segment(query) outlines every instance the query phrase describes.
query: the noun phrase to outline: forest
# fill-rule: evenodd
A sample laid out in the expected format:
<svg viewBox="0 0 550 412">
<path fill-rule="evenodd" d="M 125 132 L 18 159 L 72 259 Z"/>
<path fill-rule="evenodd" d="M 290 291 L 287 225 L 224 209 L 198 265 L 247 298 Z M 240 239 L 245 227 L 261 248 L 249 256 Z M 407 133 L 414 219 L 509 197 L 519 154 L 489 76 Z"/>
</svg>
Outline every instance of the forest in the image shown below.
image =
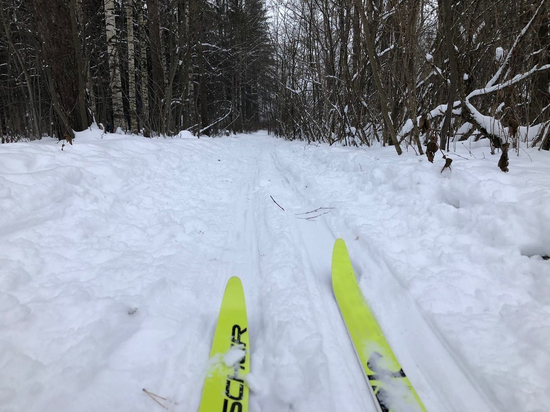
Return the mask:
<svg viewBox="0 0 550 412">
<path fill-rule="evenodd" d="M 2 143 L 52 136 L 72 143 L 75 131 L 85 130 L 94 122 L 107 132 L 142 134 L 147 137 L 177 135 L 182 129 L 200 135 L 218 136 L 263 129 L 287 139 L 369 146 L 374 144 L 393 145 L 399 155 L 405 146 L 420 153 L 433 152 L 464 140 L 488 138 L 495 149 L 510 144 L 519 151 L 520 144 L 550 150 L 550 0 L 273 0 L 29 0 L 0 0 L 0 136 Z"/>
</svg>

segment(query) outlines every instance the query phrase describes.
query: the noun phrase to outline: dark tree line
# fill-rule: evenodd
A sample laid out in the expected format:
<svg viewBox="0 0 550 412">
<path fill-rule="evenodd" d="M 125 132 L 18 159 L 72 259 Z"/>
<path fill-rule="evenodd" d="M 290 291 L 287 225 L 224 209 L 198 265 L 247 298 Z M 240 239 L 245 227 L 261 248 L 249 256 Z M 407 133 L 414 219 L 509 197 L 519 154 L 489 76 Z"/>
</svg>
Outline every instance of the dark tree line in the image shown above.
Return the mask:
<svg viewBox="0 0 550 412">
<path fill-rule="evenodd" d="M 254 130 L 266 126 L 273 86 L 273 51 L 270 40 L 265 6 L 258 0 L 0 0 L 0 135 L 2 139 L 48 135 L 71 139 L 74 131 L 83 130 L 94 121 L 113 131 L 119 129 L 148 135 L 170 135 L 186 129 L 198 134 L 217 134 L 222 130 L 237 132 Z"/>
<path fill-rule="evenodd" d="M 0 0 L 0 136 L 4 139 L 48 135 L 71 139 L 73 130 L 82 130 L 94 121 L 111 130 L 121 129 L 146 135 L 172 135 L 182 130 L 213 135 L 226 131 L 237 132 L 268 128 L 283 138 L 368 145 L 378 142 L 394 146 L 399 154 L 405 144 L 422 154 L 428 142 L 443 148 L 456 141 L 471 138 L 489 138 L 494 146 L 526 140 L 547 150 L 550 146 L 550 0 L 271 0 L 269 17 L 263 0 Z"/>
</svg>

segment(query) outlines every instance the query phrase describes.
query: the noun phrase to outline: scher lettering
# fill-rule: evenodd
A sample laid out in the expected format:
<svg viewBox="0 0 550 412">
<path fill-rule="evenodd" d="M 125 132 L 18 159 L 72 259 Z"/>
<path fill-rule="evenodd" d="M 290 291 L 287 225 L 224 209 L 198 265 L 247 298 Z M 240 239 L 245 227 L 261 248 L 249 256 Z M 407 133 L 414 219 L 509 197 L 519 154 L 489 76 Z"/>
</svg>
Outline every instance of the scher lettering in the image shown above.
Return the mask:
<svg viewBox="0 0 550 412">
<path fill-rule="evenodd" d="M 236 366 L 232 374 L 227 376 L 226 380 L 225 395 L 222 412 L 243 412 L 243 405 L 242 401 L 244 396 L 244 380 L 239 377 L 239 370 L 244 370 L 244 366 L 246 362 L 246 343 L 242 341 L 242 336 L 247 332 L 247 328 L 243 328 L 236 324 L 232 326 L 231 348 L 235 346 L 241 346 L 245 352 L 245 355 L 238 366 Z"/>
</svg>

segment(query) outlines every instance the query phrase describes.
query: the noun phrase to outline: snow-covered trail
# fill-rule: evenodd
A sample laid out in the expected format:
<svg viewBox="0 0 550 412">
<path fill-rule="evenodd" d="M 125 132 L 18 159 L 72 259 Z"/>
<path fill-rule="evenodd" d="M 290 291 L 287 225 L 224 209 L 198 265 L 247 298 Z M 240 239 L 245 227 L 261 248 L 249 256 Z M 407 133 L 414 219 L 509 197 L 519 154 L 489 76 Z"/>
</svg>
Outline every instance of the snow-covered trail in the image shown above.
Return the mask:
<svg viewBox="0 0 550 412">
<path fill-rule="evenodd" d="M 255 319 L 260 318 L 258 341 L 253 340 L 251 345 L 256 345 L 256 358 L 252 358 L 253 376 L 250 383 L 254 386 L 258 380 L 258 389 L 252 397 L 252 410 L 271 411 L 291 410 L 296 411 L 318 410 L 375 411 L 353 351 L 349 345 L 346 332 L 332 294 L 330 279 L 330 262 L 333 239 L 329 235 L 317 240 L 314 245 L 305 245 L 294 211 L 303 211 L 302 204 L 286 178 L 277 167 L 273 146 L 262 146 L 258 154 L 260 158 L 260 183 L 253 200 L 260 257 L 260 278 L 252 272 L 247 273 L 251 285 L 258 284 L 260 293 L 257 300 L 262 301 L 259 312 L 252 309 L 250 317 L 252 337 Z M 326 248 L 318 250 L 319 241 L 323 241 Z M 284 211 L 275 202 L 284 205 Z"/>
<path fill-rule="evenodd" d="M 377 258 L 381 254 L 368 239 L 360 241 L 350 226 L 337 217 L 328 223 L 325 215 L 338 213 L 323 205 L 313 205 L 300 189 L 303 179 L 307 179 L 302 166 L 293 172 L 292 165 L 301 165 L 305 159 L 298 157 L 292 160 L 286 150 L 275 158 L 282 164 L 277 168 L 280 178 L 286 181 L 291 196 L 300 200 L 301 206 L 296 208 L 294 222 L 296 235 L 309 265 L 304 265 L 304 273 L 323 293 L 322 303 L 326 310 L 316 310 L 327 325 L 325 336 L 334 336 L 324 353 L 347 352 L 340 362 L 348 365 L 356 358 L 332 294 L 330 282 L 330 264 L 325 257 L 331 253 L 335 238 L 342 237 L 347 239 L 356 269 L 361 268 L 368 280 L 365 284 L 367 289 L 373 290 L 371 302 L 378 301 L 378 306 L 384 309 L 383 315 L 388 327 L 383 327 L 388 335 L 404 369 L 416 386 L 429 410 L 438 411 L 462 411 L 466 410 L 491 411 L 493 407 L 476 388 L 476 384 L 460 367 L 431 326 L 422 315 L 408 293 L 392 276 L 387 266 Z M 308 173 L 319 181 L 324 172 L 311 163 Z M 371 204 L 364 203 L 366 211 L 375 207 L 376 198 L 371 198 Z M 304 214 L 303 210 L 310 211 L 322 208 L 315 213 Z M 352 410 L 370 410 L 364 406 Z M 364 385 L 357 389 L 364 394 Z M 366 403 L 370 405 L 373 401 L 366 399 Z M 336 372 L 331 376 L 340 376 Z M 357 370 L 352 374 L 357 376 Z"/>
<path fill-rule="evenodd" d="M 319 180 L 324 171 L 312 164 L 306 172 L 303 167 L 304 159 L 299 149 L 294 159 L 282 142 L 283 150 L 277 151 L 278 144 L 273 144 L 268 152 L 272 162 L 264 161 L 261 166 L 270 179 L 269 193 L 277 193 L 275 197 L 285 208 L 283 221 L 289 229 L 290 235 L 286 245 L 288 256 L 295 250 L 300 251 L 299 264 L 301 274 L 305 279 L 305 285 L 315 323 L 322 340 L 319 352 L 329 357 L 328 390 L 345 396 L 336 399 L 333 410 L 352 411 L 374 411 L 370 397 L 363 381 L 356 376 L 363 376 L 332 293 L 330 277 L 330 258 L 334 241 L 338 237 L 349 239 L 352 246 L 354 241 L 353 230 L 338 218 L 334 224 L 326 223 L 325 214 L 333 213 L 332 209 L 323 204 L 313 204 L 304 192 L 308 187 L 300 184 L 309 175 Z M 357 255 L 353 261 L 370 274 L 377 292 L 374 296 L 386 310 L 388 320 L 394 333 L 392 337 L 404 368 L 422 395 L 429 411 L 462 411 L 466 410 L 491 411 L 493 407 L 476 388 L 476 383 L 464 372 L 432 328 L 418 310 L 413 300 L 390 274 L 387 267 L 369 256 L 379 256 L 380 252 L 370 247 L 367 241 L 362 243 Z M 282 215 L 278 207 L 261 207 L 267 213 Z M 376 205 L 365 204 L 366 210 Z M 328 404 L 323 401 L 316 409 Z M 307 405 L 310 400 L 306 400 L 304 410 L 308 410 Z M 367 288 L 372 289 L 373 283 L 368 283 Z M 300 365 L 299 357 L 293 363 Z M 268 197 L 266 192 L 262 198 Z"/>
<path fill-rule="evenodd" d="M 550 354 L 544 342 L 550 335 L 549 304 L 550 280 L 543 276 L 550 262 L 523 255 L 545 255 L 550 212 L 544 207 L 550 196 L 544 159 L 533 168 L 526 162 L 519 165 L 530 178 L 522 191 L 516 190 L 518 177 L 493 174 L 478 163 L 456 165 L 451 177 L 409 155 L 398 161 L 388 150 L 371 151 L 311 146 L 279 140 L 260 134 L 235 138 L 155 140 L 89 133 L 63 152 L 52 141 L 0 146 L 0 298 L 0 411 L 32 411 L 163 410 L 142 391 L 142 387 L 167 399 L 161 402 L 171 411 L 197 411 L 219 307 L 227 279 L 234 274 L 242 278 L 246 296 L 251 344 L 251 412 L 376 411 L 332 293 L 330 274 L 332 246 L 338 236 L 346 240 L 362 289 L 400 361 L 429 411 L 542 411 L 548 401 Z M 506 229 L 520 197 L 540 219 L 537 229 L 530 227 L 532 215 L 515 214 L 513 240 Z M 500 212 L 501 220 L 490 221 L 489 211 Z M 452 204 L 443 214 L 436 207 Z M 536 361 L 523 357 L 526 349 Z"/>
</svg>

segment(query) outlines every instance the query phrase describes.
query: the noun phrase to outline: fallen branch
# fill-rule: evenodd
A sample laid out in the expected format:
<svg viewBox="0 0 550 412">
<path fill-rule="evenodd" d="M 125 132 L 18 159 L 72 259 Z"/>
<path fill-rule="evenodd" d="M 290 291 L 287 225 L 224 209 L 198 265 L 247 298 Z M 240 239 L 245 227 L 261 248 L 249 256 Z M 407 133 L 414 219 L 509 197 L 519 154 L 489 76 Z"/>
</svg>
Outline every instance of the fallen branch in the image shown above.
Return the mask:
<svg viewBox="0 0 550 412">
<path fill-rule="evenodd" d="M 209 125 L 201 129 L 200 128 L 199 135 L 202 134 L 210 129 L 214 126 L 228 117 L 232 112 L 231 108 L 228 113 L 223 116 L 219 118 Z"/>
<path fill-rule="evenodd" d="M 468 104 L 470 103 L 469 100 L 475 97 L 484 95 L 496 92 L 503 89 L 507 88 L 528 78 L 533 74 L 545 71 L 550 70 L 550 64 L 547 64 L 540 67 L 536 65 L 526 72 L 519 74 L 515 76 L 511 79 L 502 83 L 486 87 L 472 91 L 465 99 Z"/>
<path fill-rule="evenodd" d="M 511 60 L 512 56 L 515 54 L 516 50 L 523 39 L 528 32 L 530 27 L 535 20 L 538 16 L 540 11 L 543 10 L 543 6 L 546 2 L 546 0 L 541 0 L 540 4 L 533 15 L 529 21 L 524 27 L 520 33 L 516 38 L 505 59 L 501 66 L 491 80 L 487 83 L 486 87 L 491 88 L 499 79 Z"/>
</svg>

